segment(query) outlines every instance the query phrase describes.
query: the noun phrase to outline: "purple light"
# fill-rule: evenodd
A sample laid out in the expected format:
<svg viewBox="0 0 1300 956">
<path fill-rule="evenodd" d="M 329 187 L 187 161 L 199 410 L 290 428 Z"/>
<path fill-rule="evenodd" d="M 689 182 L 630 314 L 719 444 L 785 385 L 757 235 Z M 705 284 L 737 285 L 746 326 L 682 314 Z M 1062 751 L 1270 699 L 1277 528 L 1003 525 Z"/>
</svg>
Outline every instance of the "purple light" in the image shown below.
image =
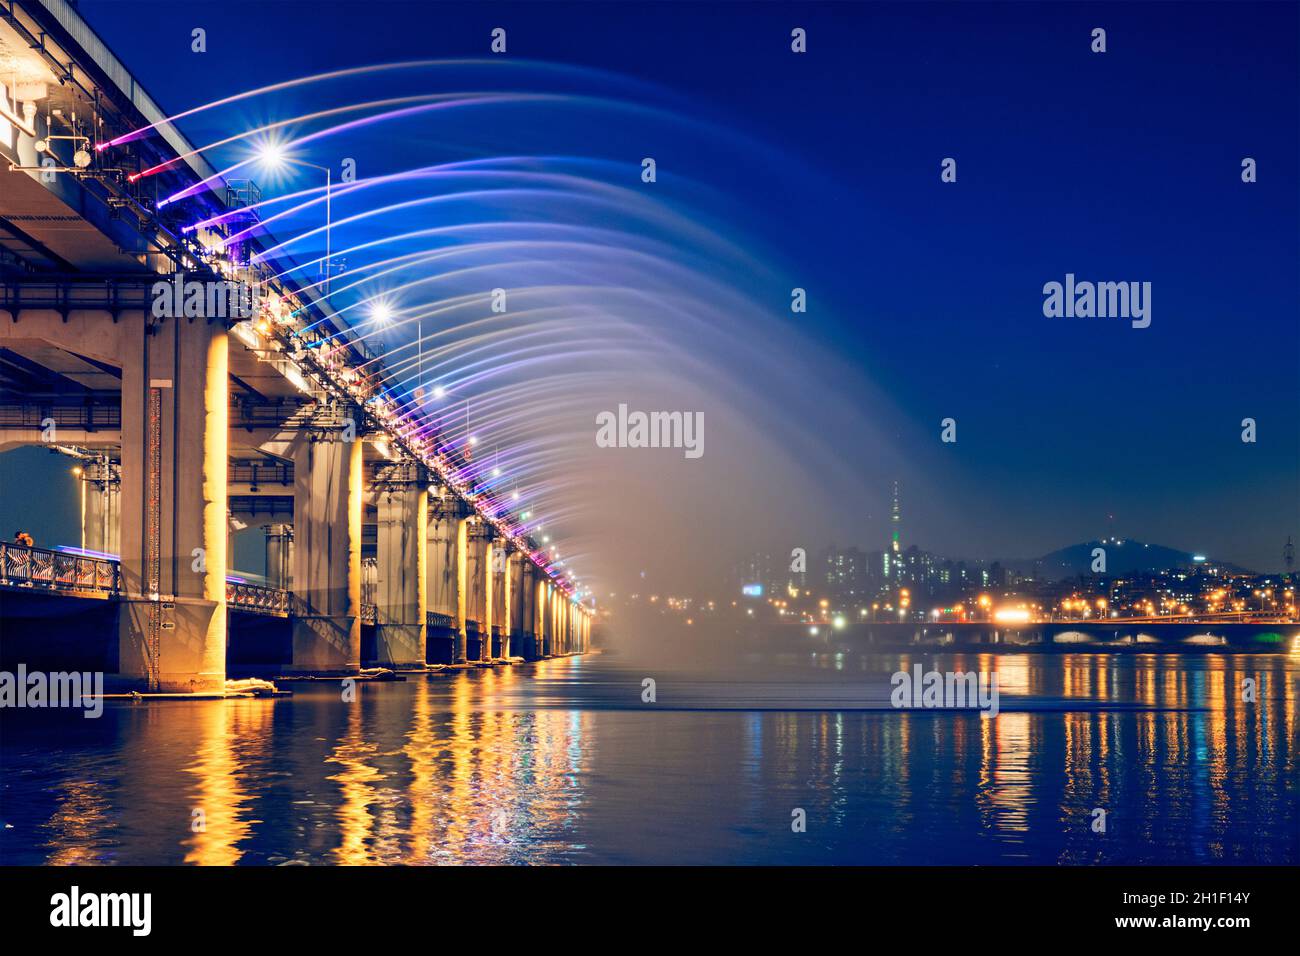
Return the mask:
<svg viewBox="0 0 1300 956">
<path fill-rule="evenodd" d="M 54 549 L 59 552 L 73 554 L 80 556 L 115 561 L 120 561 L 120 555 L 63 545 L 59 545 Z"/>
</svg>

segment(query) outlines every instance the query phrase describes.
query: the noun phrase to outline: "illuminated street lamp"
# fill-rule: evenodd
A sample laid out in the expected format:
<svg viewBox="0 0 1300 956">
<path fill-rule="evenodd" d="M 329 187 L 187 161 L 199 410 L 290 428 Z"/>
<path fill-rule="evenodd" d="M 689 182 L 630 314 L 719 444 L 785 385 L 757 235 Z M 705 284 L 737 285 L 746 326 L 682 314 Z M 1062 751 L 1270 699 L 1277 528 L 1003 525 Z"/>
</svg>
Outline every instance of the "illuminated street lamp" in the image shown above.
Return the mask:
<svg viewBox="0 0 1300 956">
<path fill-rule="evenodd" d="M 331 243 L 332 221 L 332 170 L 328 167 L 289 157 L 280 143 L 266 142 L 259 151 L 258 160 L 268 171 L 278 171 L 286 165 L 293 165 L 323 171 L 326 175 L 326 253 L 323 262 L 323 273 L 325 277 L 325 293 L 329 296 L 332 271 L 332 248 Z"/>
</svg>

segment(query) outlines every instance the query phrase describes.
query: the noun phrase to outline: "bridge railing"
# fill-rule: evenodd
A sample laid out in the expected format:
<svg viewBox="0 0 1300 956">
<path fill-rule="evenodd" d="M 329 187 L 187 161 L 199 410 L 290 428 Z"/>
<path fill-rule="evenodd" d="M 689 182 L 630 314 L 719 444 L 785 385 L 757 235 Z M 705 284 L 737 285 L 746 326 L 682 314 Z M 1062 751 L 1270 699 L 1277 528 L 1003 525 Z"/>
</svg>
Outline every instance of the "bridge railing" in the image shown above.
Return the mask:
<svg viewBox="0 0 1300 956">
<path fill-rule="evenodd" d="M 96 400 L 78 402 L 67 401 L 60 403 L 44 401 L 16 400 L 0 403 L 0 427 L 37 429 L 46 427 L 51 421 L 58 427 L 93 429 L 99 428 L 112 429 L 121 428 L 121 406 L 114 400 Z"/>
<path fill-rule="evenodd" d="M 57 590 L 117 594 L 120 590 L 120 568 L 118 560 L 32 547 L 12 542 L 0 542 L 0 584 L 48 588 Z"/>
<path fill-rule="evenodd" d="M 453 615 L 430 611 L 426 611 L 426 626 L 433 627 L 451 628 L 455 626 L 455 618 Z"/>
<path fill-rule="evenodd" d="M 245 610 L 282 616 L 288 616 L 290 607 L 291 593 L 284 589 L 227 580 L 226 585 L 226 599 L 228 605 Z"/>
</svg>

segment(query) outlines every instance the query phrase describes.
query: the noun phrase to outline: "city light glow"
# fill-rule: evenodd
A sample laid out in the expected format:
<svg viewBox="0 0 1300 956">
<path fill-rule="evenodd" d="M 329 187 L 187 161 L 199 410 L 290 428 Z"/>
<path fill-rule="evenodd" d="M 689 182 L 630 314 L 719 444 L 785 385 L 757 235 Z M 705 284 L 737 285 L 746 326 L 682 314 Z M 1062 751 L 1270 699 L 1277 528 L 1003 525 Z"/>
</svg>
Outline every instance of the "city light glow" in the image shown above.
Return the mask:
<svg viewBox="0 0 1300 956">
<path fill-rule="evenodd" d="M 994 619 L 1001 623 L 1024 623 L 1030 621 L 1030 613 L 1028 609 L 1016 607 L 1017 608 L 999 608 L 994 613 Z"/>
</svg>

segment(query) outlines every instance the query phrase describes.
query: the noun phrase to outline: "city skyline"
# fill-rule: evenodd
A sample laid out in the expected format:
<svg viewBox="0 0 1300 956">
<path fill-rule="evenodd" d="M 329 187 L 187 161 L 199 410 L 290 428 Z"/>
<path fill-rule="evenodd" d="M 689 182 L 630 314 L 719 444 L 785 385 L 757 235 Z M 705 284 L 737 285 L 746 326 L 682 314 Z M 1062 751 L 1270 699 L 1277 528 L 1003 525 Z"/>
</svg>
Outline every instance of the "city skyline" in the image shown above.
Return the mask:
<svg viewBox="0 0 1300 956">
<path fill-rule="evenodd" d="M 1127 541 L 1148 546 L 1155 545 L 1164 550 L 1181 551 L 1188 556 L 1197 555 L 1221 565 L 1233 565 L 1222 556 L 1205 554 L 1199 549 L 1186 549 L 1174 548 L 1167 542 L 1140 542 L 1135 536 L 1118 534 L 1112 529 L 1104 536 L 1059 544 L 1048 551 L 1036 555 L 1010 554 L 977 556 L 945 554 L 947 560 L 989 563 L 1024 564 L 1042 560 L 1057 552 L 1081 545 L 1113 541 L 1122 544 Z M 859 540 L 848 544 L 849 549 L 865 547 L 868 554 L 900 553 L 919 545 L 903 541 L 904 525 L 901 483 L 895 480 L 891 486 L 889 537 L 878 551 Z M 1280 570 L 1284 573 L 1294 570 L 1294 548 L 1291 534 L 1287 534 L 1278 549 L 1278 568 L 1249 568 L 1259 573 L 1269 573 Z M 820 550 L 836 550 L 839 543 L 834 538 L 822 544 Z M 941 553 L 933 549 L 926 548 L 927 553 Z"/>
</svg>

